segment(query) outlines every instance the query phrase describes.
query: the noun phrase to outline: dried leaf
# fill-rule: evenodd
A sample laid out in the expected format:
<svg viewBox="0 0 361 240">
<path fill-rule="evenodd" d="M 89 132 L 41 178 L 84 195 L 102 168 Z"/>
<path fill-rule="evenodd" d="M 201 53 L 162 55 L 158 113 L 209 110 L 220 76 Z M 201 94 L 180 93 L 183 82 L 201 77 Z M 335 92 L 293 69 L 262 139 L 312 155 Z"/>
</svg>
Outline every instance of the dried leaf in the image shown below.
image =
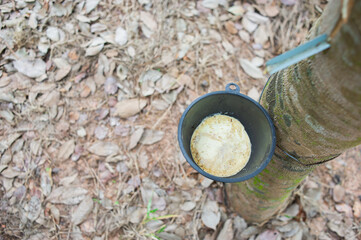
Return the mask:
<svg viewBox="0 0 361 240">
<path fill-rule="evenodd" d="M 71 232 L 70 237 L 71 239 L 78 240 L 83 240 L 84 238 L 83 239 L 82 233 L 79 227 L 77 226 L 73 226 L 70 232 Z"/>
<path fill-rule="evenodd" d="M 77 20 L 83 23 L 90 23 L 91 21 L 89 18 L 83 15 L 77 15 L 76 18 Z"/>
<path fill-rule="evenodd" d="M 0 111 L 0 118 L 3 118 L 4 119 L 11 124 L 13 123 L 14 116 L 12 112 L 8 110 L 4 110 Z"/>
<path fill-rule="evenodd" d="M 44 37 L 41 37 L 39 41 L 38 46 L 37 46 L 40 52 L 44 55 L 47 53 L 50 47 L 50 40 L 49 42 L 48 38 Z"/>
<path fill-rule="evenodd" d="M 181 205 L 180 204 L 180 209 L 184 211 L 190 211 L 194 209 L 196 205 L 196 203 L 192 201 L 188 201 L 186 202 Z"/>
<path fill-rule="evenodd" d="M 173 88 L 177 85 L 177 80 L 173 77 L 168 74 L 165 74 L 161 79 L 157 81 L 156 86 L 156 90 L 160 93 L 164 93 L 164 92 L 169 90 Z"/>
<path fill-rule="evenodd" d="M 152 207 L 161 211 L 165 210 L 166 206 L 166 202 L 164 198 L 165 197 L 155 197 L 152 201 Z"/>
<path fill-rule="evenodd" d="M 93 201 L 92 199 L 89 195 L 85 197 L 80 204 L 74 211 L 71 216 L 71 222 L 76 225 L 78 225 L 84 221 L 93 209 Z"/>
<path fill-rule="evenodd" d="M 346 228 L 343 224 L 338 221 L 329 221 L 327 224 L 328 228 L 334 232 L 337 233 L 338 236 L 343 237 L 346 235 Z"/>
<path fill-rule="evenodd" d="M 299 223 L 295 221 L 292 221 L 288 223 L 287 224 L 282 226 L 278 226 L 277 229 L 280 232 L 282 232 L 282 235 L 287 238 L 293 236 L 299 231 L 300 227 Z"/>
<path fill-rule="evenodd" d="M 58 69 L 55 75 L 55 81 L 59 81 L 61 80 L 68 75 L 71 70 L 71 65 L 65 60 L 61 58 L 54 58 L 53 61 L 57 67 Z"/>
<path fill-rule="evenodd" d="M 128 35 L 126 30 L 121 27 L 119 27 L 116 29 L 115 36 L 115 42 L 121 46 L 125 45 L 127 43 L 128 39 Z"/>
<path fill-rule="evenodd" d="M 152 37 L 153 31 L 148 28 L 147 26 L 143 25 L 141 25 L 141 29 L 143 34 L 144 34 L 145 37 L 150 38 Z"/>
<path fill-rule="evenodd" d="M 155 20 L 153 15 L 147 12 L 143 11 L 141 11 L 140 14 L 140 19 L 145 25 L 147 27 L 153 32 L 157 29 L 157 22 Z"/>
<path fill-rule="evenodd" d="M 259 57 L 254 57 L 251 61 L 251 62 L 254 66 L 259 67 L 263 65 L 264 63 L 264 59 Z"/>
<path fill-rule="evenodd" d="M 78 145 L 75 146 L 75 150 L 71 157 L 72 162 L 73 161 L 77 161 L 80 157 L 83 154 L 84 150 L 83 146 L 78 144 Z"/>
<path fill-rule="evenodd" d="M 340 185 L 336 185 L 333 190 L 333 200 L 336 202 L 341 202 L 343 199 L 345 195 L 345 189 Z"/>
<path fill-rule="evenodd" d="M 128 144 L 128 149 L 130 150 L 136 147 L 144 132 L 144 128 L 138 128 L 138 129 L 134 131 L 130 138 L 129 145 Z"/>
<path fill-rule="evenodd" d="M 257 24 L 263 24 L 268 22 L 269 20 L 268 18 L 261 15 L 257 13 L 256 12 L 248 11 L 245 16 L 248 19 L 253 22 Z"/>
<path fill-rule="evenodd" d="M 298 215 L 299 211 L 299 205 L 297 204 L 293 204 L 290 206 L 285 210 L 280 218 L 281 221 L 286 221 L 284 222 L 288 221 L 292 218 Z"/>
<path fill-rule="evenodd" d="M 51 215 L 52 215 L 57 223 L 59 223 L 60 217 L 60 212 L 58 208 L 57 208 L 53 205 L 51 205 L 50 208 Z"/>
<path fill-rule="evenodd" d="M 32 222 L 36 220 L 39 216 L 41 212 L 42 208 L 41 207 L 41 203 L 40 199 L 36 196 L 32 196 L 28 204 L 27 209 L 27 218 Z"/>
<path fill-rule="evenodd" d="M 146 169 L 148 167 L 148 163 L 149 159 L 147 153 L 143 150 L 142 150 L 139 155 L 138 158 L 139 165 L 142 169 Z"/>
<path fill-rule="evenodd" d="M 266 13 L 268 17 L 274 17 L 278 15 L 280 11 L 278 6 L 271 4 L 273 5 L 268 5 L 265 9 L 265 13 Z"/>
<path fill-rule="evenodd" d="M 183 75 L 179 76 L 178 81 L 179 84 L 184 85 L 188 87 L 192 90 L 196 89 L 195 88 L 195 85 L 193 79 L 187 74 L 181 74 Z"/>
<path fill-rule="evenodd" d="M 46 65 L 44 61 L 40 59 L 30 60 L 24 59 L 21 59 L 14 61 L 13 64 L 16 70 L 25 75 L 31 78 L 36 78 L 41 76 L 44 74 L 45 74 L 46 69 Z"/>
<path fill-rule="evenodd" d="M 127 50 L 128 55 L 133 58 L 134 58 L 136 54 L 135 49 L 131 46 L 129 46 Z"/>
<path fill-rule="evenodd" d="M 41 140 L 33 140 L 35 141 L 31 141 L 30 144 L 30 150 L 33 155 L 38 155 L 40 154 L 41 146 Z"/>
<path fill-rule="evenodd" d="M 71 184 L 71 183 L 75 181 L 78 175 L 78 173 L 75 173 L 74 175 L 63 178 L 60 180 L 59 185 L 62 185 L 67 186 Z"/>
<path fill-rule="evenodd" d="M 81 187 L 62 186 L 53 190 L 49 196 L 46 200 L 52 203 L 60 204 L 73 205 L 77 204 L 83 200 L 88 192 L 87 190 Z"/>
<path fill-rule="evenodd" d="M 52 185 L 52 180 L 50 174 L 47 172 L 42 172 L 41 176 L 40 185 L 41 188 L 44 195 L 47 196 L 51 193 Z"/>
<path fill-rule="evenodd" d="M 232 34 L 237 34 L 238 32 L 238 31 L 235 26 L 235 25 L 232 21 L 228 21 L 225 23 L 225 27 L 228 32 Z"/>
<path fill-rule="evenodd" d="M 92 56 L 96 55 L 103 49 L 105 41 L 103 38 L 97 37 L 92 40 L 90 44 L 86 50 L 85 56 Z"/>
<path fill-rule="evenodd" d="M 162 225 L 164 225 L 164 222 L 160 220 L 153 220 L 151 221 L 146 224 L 146 228 L 150 231 L 156 231 L 156 230 L 161 228 Z"/>
<path fill-rule="evenodd" d="M 210 29 L 209 32 L 209 37 L 215 41 L 217 42 L 221 42 L 222 41 L 222 37 L 219 33 L 219 32 L 213 29 Z"/>
<path fill-rule="evenodd" d="M 118 151 L 120 150 L 117 144 L 110 142 L 105 142 L 99 141 L 94 143 L 87 149 L 92 153 L 101 156 L 105 156 L 114 155 L 120 152 Z"/>
<path fill-rule="evenodd" d="M 49 39 L 55 42 L 56 42 L 62 39 L 64 35 L 64 32 L 61 30 L 59 28 L 50 26 L 46 31 L 46 34 Z"/>
<path fill-rule="evenodd" d="M 101 140 L 105 139 L 108 134 L 108 130 L 109 130 L 107 127 L 103 126 L 97 126 L 94 132 L 96 138 L 100 140 Z"/>
<path fill-rule="evenodd" d="M 234 54 L 234 48 L 232 44 L 226 40 L 224 40 L 223 42 L 222 40 L 222 45 L 227 52 L 231 54 Z"/>
<path fill-rule="evenodd" d="M 214 181 L 211 179 L 204 177 L 202 177 L 201 182 L 202 187 L 205 188 L 209 187 Z"/>
<path fill-rule="evenodd" d="M 114 133 L 115 135 L 124 137 L 129 135 L 130 130 L 130 126 L 129 125 L 125 125 L 119 124 L 119 126 L 118 124 L 114 130 Z"/>
<path fill-rule="evenodd" d="M 249 60 L 241 58 L 240 60 L 240 64 L 242 68 L 247 74 L 253 78 L 260 79 L 260 78 L 264 78 L 262 71 L 257 67 L 252 64 Z"/>
<path fill-rule="evenodd" d="M 145 129 L 145 130 L 141 139 L 140 140 L 141 143 L 146 145 L 150 145 L 160 141 L 163 137 L 165 132 L 156 130 L 149 129 Z"/>
<path fill-rule="evenodd" d="M 56 84 L 54 83 L 42 83 L 35 85 L 29 90 L 34 93 L 40 92 L 43 93 L 51 91 L 55 89 L 56 88 Z"/>
<path fill-rule="evenodd" d="M 341 204 L 336 204 L 335 207 L 338 212 L 345 213 L 346 217 L 351 217 L 353 216 L 352 209 L 349 205 L 343 203 Z"/>
<path fill-rule="evenodd" d="M 82 232 L 85 234 L 89 236 L 95 233 L 96 231 L 95 226 L 96 228 L 96 223 L 94 219 L 89 218 L 83 222 L 80 227 Z M 102 240 L 102 238 L 100 237 L 94 237 L 93 240 Z"/>
<path fill-rule="evenodd" d="M 80 96 L 80 97 L 85 98 L 89 96 L 91 92 L 91 89 L 85 84 L 84 84 L 81 89 Z"/>
<path fill-rule="evenodd" d="M 293 5 L 297 3 L 297 0 L 281 0 L 281 2 L 285 5 Z"/>
<path fill-rule="evenodd" d="M 141 94 L 144 96 L 148 96 L 153 94 L 154 92 L 154 88 L 156 81 L 157 81 L 162 77 L 162 73 L 160 71 L 152 70 L 148 70 L 148 71 L 141 75 L 141 76 L 138 81 L 141 85 Z"/>
<path fill-rule="evenodd" d="M 30 16 L 28 21 L 28 25 L 33 29 L 36 29 L 38 23 L 37 21 L 37 17 L 35 12 L 32 12 Z"/>
<path fill-rule="evenodd" d="M 236 239 L 241 239 L 240 234 L 241 236 L 241 234 L 247 227 L 247 225 L 246 221 L 242 218 L 238 216 L 237 215 L 234 219 L 235 238 Z"/>
<path fill-rule="evenodd" d="M 22 135 L 18 133 L 12 133 L 14 134 L 10 134 L 3 137 L 0 142 L 0 152 L 2 152 L 9 148 L 13 143 L 14 142 Z"/>
<path fill-rule="evenodd" d="M 156 99 L 152 101 L 152 106 L 156 109 L 160 111 L 162 111 L 168 108 L 169 107 L 169 103 L 161 99 Z"/>
<path fill-rule="evenodd" d="M 207 200 L 202 210 L 202 220 L 205 225 L 210 228 L 215 229 L 218 224 L 220 220 L 220 216 L 219 207 L 216 201 Z"/>
<path fill-rule="evenodd" d="M 210 9 L 215 9 L 217 8 L 219 4 L 219 0 L 204 0 L 201 2 L 203 7 Z"/>
<path fill-rule="evenodd" d="M 96 24 L 92 24 L 90 28 L 90 31 L 93 33 L 97 32 L 101 32 L 107 30 L 107 26 L 103 24 L 99 23 L 94 23 Z"/>
<path fill-rule="evenodd" d="M 257 240 L 274 240 L 279 239 L 280 233 L 278 231 L 274 230 L 265 230 L 265 231 L 258 235 L 256 239 Z"/>
<path fill-rule="evenodd" d="M 4 170 L 1 173 L 1 175 L 5 177 L 6 178 L 7 178 L 11 179 L 16 177 L 20 175 L 20 172 L 16 171 L 11 168 L 8 168 Z"/>
<path fill-rule="evenodd" d="M 187 28 L 187 25 L 186 21 L 183 20 L 185 19 L 179 18 L 176 21 L 176 28 L 177 32 L 186 32 Z"/>
<path fill-rule="evenodd" d="M 256 88 L 254 87 L 253 87 L 247 92 L 247 96 L 248 96 L 254 100 L 258 102 L 260 95 L 260 94 Z"/>
<path fill-rule="evenodd" d="M 0 92 L 0 101 L 8 102 L 17 103 L 17 101 L 14 97 L 13 93 L 11 92 Z M 0 148 L 1 150 L 1 145 Z"/>
<path fill-rule="evenodd" d="M 251 237 L 253 235 L 255 235 L 259 233 L 260 232 L 260 228 L 259 228 L 255 226 L 251 226 L 247 228 L 241 233 L 241 239 L 247 239 Z"/>
<path fill-rule="evenodd" d="M 241 39 L 247 43 L 250 43 L 250 36 L 248 32 L 243 30 L 241 30 L 240 32 L 239 30 L 239 35 Z"/>
<path fill-rule="evenodd" d="M 74 151 L 75 147 L 75 144 L 74 139 L 71 139 L 64 143 L 60 148 L 58 154 L 58 159 L 62 161 L 67 160 L 71 155 Z"/>
<path fill-rule="evenodd" d="M 269 37 L 267 32 L 266 27 L 265 25 L 262 25 L 258 27 L 256 31 L 255 31 L 253 36 L 254 38 L 255 43 L 263 45 L 268 41 L 268 37 Z"/>
<path fill-rule="evenodd" d="M 139 224 L 142 220 L 144 216 L 145 212 L 145 210 L 141 208 L 138 208 L 136 209 L 132 212 L 131 213 L 129 217 L 129 221 L 134 224 Z"/>
<path fill-rule="evenodd" d="M 14 192 L 13 196 L 19 201 L 22 200 L 25 195 L 27 190 L 25 186 L 21 185 L 23 186 L 18 187 Z"/>
<path fill-rule="evenodd" d="M 104 84 L 104 89 L 105 93 L 110 94 L 108 95 L 112 95 L 115 94 L 118 90 L 117 82 L 115 78 L 113 77 L 110 77 L 106 78 L 106 80 Z"/>
<path fill-rule="evenodd" d="M 9 166 L 6 165 L 0 165 L 0 173 Z"/>
<path fill-rule="evenodd" d="M 1 77 L 0 80 L 0 88 L 4 87 L 10 84 L 11 80 L 12 81 L 11 77 L 7 76 L 8 77 Z"/>
<path fill-rule="evenodd" d="M 259 25 L 249 20 L 248 18 L 244 17 L 242 19 L 242 25 L 249 33 L 253 33 L 255 31 L 258 26 Z"/>
<path fill-rule="evenodd" d="M 85 137 L 87 134 L 86 130 L 82 127 L 77 130 L 77 135 L 80 137 Z"/>
<path fill-rule="evenodd" d="M 118 116 L 123 118 L 127 118 L 134 115 L 138 113 L 147 105 L 147 100 L 145 99 L 141 99 L 136 98 L 132 99 L 128 99 L 117 103 L 115 107 L 114 116 Z"/>
<path fill-rule="evenodd" d="M 217 240 L 233 239 L 234 234 L 233 227 L 232 219 L 227 219 L 222 229 L 217 237 Z"/>
<path fill-rule="evenodd" d="M 361 202 L 359 200 L 355 200 L 353 207 L 354 215 L 356 218 L 360 218 L 361 216 Z"/>
<path fill-rule="evenodd" d="M 245 12 L 242 6 L 238 5 L 239 6 L 233 6 L 229 8 L 228 7 L 228 12 L 232 13 L 234 15 L 238 16 L 242 16 L 244 13 Z"/>
<path fill-rule="evenodd" d="M 86 14 L 90 13 L 91 11 L 95 9 L 101 0 L 86 0 L 85 6 Z"/>
<path fill-rule="evenodd" d="M 54 91 L 44 93 L 41 97 L 38 98 L 38 100 L 39 104 L 44 105 L 48 107 L 51 107 L 58 104 L 60 97 L 60 93 L 56 90 L 52 90 Z"/>
</svg>

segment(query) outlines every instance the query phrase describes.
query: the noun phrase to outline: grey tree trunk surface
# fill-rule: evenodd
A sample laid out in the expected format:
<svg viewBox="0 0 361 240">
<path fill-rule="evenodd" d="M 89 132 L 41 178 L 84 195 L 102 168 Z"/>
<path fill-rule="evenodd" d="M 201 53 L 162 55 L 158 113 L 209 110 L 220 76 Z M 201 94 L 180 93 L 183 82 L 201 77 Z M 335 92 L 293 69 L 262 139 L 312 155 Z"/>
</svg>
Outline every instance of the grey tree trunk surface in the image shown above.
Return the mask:
<svg viewBox="0 0 361 240">
<path fill-rule="evenodd" d="M 257 176 L 247 181 L 233 184 L 225 184 L 230 207 L 249 222 L 260 223 L 265 222 L 285 207 L 293 191 L 317 165 L 335 157 L 348 149 L 361 144 L 361 1 L 335 1 L 330 2 L 320 18 L 310 32 L 310 39 L 326 32 L 329 36 L 331 47 L 325 51 L 289 67 L 271 76 L 265 88 L 260 101 L 262 105 L 269 113 L 274 123 L 276 129 L 277 145 L 275 153 L 269 165 Z"/>
</svg>

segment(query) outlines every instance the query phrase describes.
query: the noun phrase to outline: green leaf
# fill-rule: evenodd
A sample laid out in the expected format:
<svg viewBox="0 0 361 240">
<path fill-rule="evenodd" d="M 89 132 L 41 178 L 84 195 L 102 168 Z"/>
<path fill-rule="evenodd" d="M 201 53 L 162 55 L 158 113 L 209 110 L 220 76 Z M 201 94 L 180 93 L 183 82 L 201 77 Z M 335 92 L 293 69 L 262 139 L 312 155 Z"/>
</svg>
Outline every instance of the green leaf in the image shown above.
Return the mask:
<svg viewBox="0 0 361 240">
<path fill-rule="evenodd" d="M 152 201 L 153 191 L 152 194 L 148 202 L 147 207 L 147 212 L 146 219 L 149 219 L 150 217 L 151 207 Z"/>
<path fill-rule="evenodd" d="M 157 208 L 152 210 L 151 209 L 150 213 L 154 213 L 159 210 Z"/>
<path fill-rule="evenodd" d="M 163 227 L 159 229 L 156 233 L 158 233 L 158 234 L 164 231 L 166 227 L 166 225 L 163 226 Z"/>
</svg>

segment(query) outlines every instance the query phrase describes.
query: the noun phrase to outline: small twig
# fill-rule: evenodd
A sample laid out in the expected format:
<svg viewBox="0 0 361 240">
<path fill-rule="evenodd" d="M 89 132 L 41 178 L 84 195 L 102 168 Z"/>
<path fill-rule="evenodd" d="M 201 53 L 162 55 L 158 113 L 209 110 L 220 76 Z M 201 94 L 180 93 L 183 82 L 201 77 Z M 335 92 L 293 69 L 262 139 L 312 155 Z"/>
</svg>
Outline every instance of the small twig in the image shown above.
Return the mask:
<svg viewBox="0 0 361 240">
<path fill-rule="evenodd" d="M 156 161 L 161 163 L 162 170 L 163 169 L 166 174 L 166 178 L 167 177 L 169 181 L 172 181 L 171 177 L 170 177 L 168 172 L 166 168 L 163 163 L 162 158 L 163 160 L 163 155 L 164 155 L 169 146 L 169 141 L 166 146 L 162 152 L 159 156 L 158 160 Z"/>
<path fill-rule="evenodd" d="M 105 188 L 105 187 L 98 176 L 97 175 L 93 168 L 90 167 L 87 161 L 83 158 L 82 158 L 84 162 L 90 170 L 94 178 L 97 179 L 98 184 L 99 184 L 101 185 L 104 190 Z"/>
<path fill-rule="evenodd" d="M 6 46 L 9 50 L 14 56 L 18 61 L 20 59 L 14 51 L 8 44 L 5 40 L 6 39 L 3 39 L 0 35 L 0 37 Z"/>
<path fill-rule="evenodd" d="M 165 118 L 172 107 L 173 106 L 173 102 L 168 108 L 157 121 L 153 126 L 151 129 L 154 130 L 164 119 Z"/>
<path fill-rule="evenodd" d="M 70 224 L 69 229 L 67 235 L 67 240 L 69 240 L 70 236 L 70 232 L 72 228 L 72 224 Z"/>
</svg>

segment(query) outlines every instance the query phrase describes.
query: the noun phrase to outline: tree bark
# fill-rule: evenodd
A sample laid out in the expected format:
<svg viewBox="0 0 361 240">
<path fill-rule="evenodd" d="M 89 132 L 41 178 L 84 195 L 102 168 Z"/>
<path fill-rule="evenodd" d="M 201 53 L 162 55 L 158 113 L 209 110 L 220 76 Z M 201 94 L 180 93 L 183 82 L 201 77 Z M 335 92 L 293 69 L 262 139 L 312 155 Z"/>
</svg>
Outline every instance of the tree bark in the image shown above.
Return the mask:
<svg viewBox="0 0 361 240">
<path fill-rule="evenodd" d="M 262 94 L 260 103 L 269 113 L 274 123 L 276 129 L 277 145 L 274 155 L 269 165 L 257 176 L 247 181 L 233 184 L 226 184 L 226 190 L 231 208 L 238 213 L 249 222 L 261 223 L 266 221 L 285 207 L 291 194 L 307 175 L 319 164 L 335 157 L 344 151 L 361 143 L 361 1 L 344 1 L 335 0 L 328 5 L 323 14 L 310 33 L 310 38 L 326 33 L 330 36 L 331 47 L 325 51 L 298 63 L 271 76 Z"/>
</svg>

